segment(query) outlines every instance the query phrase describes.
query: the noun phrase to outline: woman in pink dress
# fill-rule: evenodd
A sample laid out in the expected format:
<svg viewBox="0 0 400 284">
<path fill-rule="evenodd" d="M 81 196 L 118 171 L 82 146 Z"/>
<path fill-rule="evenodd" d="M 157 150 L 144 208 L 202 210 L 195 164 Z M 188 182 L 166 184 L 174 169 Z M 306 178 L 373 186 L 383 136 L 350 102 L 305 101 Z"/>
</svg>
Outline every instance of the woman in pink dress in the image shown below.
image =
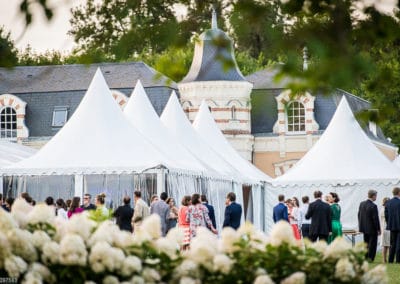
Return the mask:
<svg viewBox="0 0 400 284">
<path fill-rule="evenodd" d="M 187 219 L 188 206 L 190 205 L 191 201 L 191 197 L 189 196 L 184 196 L 181 202 L 181 206 L 182 205 L 179 209 L 178 214 L 178 227 L 182 229 L 184 233 L 184 237 L 181 250 L 186 250 L 189 248 L 190 240 L 190 229 L 189 225 L 190 225 Z"/>
<path fill-rule="evenodd" d="M 286 203 L 288 207 L 288 214 L 289 222 L 292 227 L 295 239 L 298 240 L 302 239 L 301 238 L 301 237 L 298 225 L 298 207 L 295 206 L 294 202 L 290 199 L 289 198 L 286 202 Z"/>
<path fill-rule="evenodd" d="M 193 194 L 191 200 L 191 205 L 189 206 L 186 221 L 189 222 L 190 230 L 190 237 L 191 239 L 195 237 L 196 236 L 197 228 L 201 226 L 207 228 L 212 228 L 210 229 L 213 233 L 217 234 L 217 230 L 214 228 L 209 216 L 207 207 L 201 203 L 200 196 L 199 194 Z"/>
<path fill-rule="evenodd" d="M 73 197 L 70 208 L 69 209 L 67 213 L 68 218 L 71 218 L 74 214 L 78 214 L 83 212 L 84 211 L 83 208 L 80 207 L 80 197 Z"/>
</svg>

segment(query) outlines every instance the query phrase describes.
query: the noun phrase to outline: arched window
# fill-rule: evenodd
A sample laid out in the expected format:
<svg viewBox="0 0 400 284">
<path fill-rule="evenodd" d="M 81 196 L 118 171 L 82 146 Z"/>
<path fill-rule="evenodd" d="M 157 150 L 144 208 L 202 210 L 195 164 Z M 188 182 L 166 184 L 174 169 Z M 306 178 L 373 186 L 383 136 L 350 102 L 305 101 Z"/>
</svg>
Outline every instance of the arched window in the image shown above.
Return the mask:
<svg viewBox="0 0 400 284">
<path fill-rule="evenodd" d="M 304 132 L 305 130 L 305 110 L 304 106 L 301 102 L 295 101 L 291 102 L 287 105 L 287 131 L 290 132 Z"/>
<path fill-rule="evenodd" d="M 237 107 L 233 106 L 231 108 L 231 118 L 232 120 L 236 120 L 237 119 L 236 114 L 236 108 Z"/>
<path fill-rule="evenodd" d="M 0 117 L 0 137 L 3 138 L 16 138 L 17 136 L 17 116 L 16 111 L 14 108 L 10 107 L 5 107 L 1 110 Z"/>
</svg>

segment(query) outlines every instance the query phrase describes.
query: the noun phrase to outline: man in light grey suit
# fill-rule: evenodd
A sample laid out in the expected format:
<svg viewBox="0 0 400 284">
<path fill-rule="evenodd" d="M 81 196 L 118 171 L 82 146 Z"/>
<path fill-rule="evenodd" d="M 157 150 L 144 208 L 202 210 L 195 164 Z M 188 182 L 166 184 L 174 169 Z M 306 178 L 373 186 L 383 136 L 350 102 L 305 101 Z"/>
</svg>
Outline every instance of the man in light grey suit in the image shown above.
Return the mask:
<svg viewBox="0 0 400 284">
<path fill-rule="evenodd" d="M 170 208 L 168 204 L 165 202 L 168 197 L 168 195 L 166 192 L 162 192 L 160 196 L 160 200 L 156 201 L 151 204 L 150 213 L 153 214 L 157 214 L 159 215 L 161 220 L 161 224 L 162 236 L 165 236 L 167 231 L 167 223 L 170 212 Z"/>
</svg>

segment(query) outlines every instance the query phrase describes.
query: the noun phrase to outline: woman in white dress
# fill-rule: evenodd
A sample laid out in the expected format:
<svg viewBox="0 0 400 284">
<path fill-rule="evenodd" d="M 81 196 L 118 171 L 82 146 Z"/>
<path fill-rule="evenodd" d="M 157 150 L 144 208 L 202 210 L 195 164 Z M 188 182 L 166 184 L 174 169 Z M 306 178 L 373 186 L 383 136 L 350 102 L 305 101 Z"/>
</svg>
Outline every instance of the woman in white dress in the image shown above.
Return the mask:
<svg viewBox="0 0 400 284">
<path fill-rule="evenodd" d="M 384 213 L 386 204 L 390 199 L 389 197 L 385 197 L 382 201 L 382 206 L 380 210 L 380 215 L 381 235 L 381 242 L 382 250 L 383 262 L 386 263 L 387 261 L 387 254 L 389 250 L 390 246 L 390 231 L 386 229 L 387 223 L 386 225 L 385 215 Z"/>
<path fill-rule="evenodd" d="M 61 217 L 63 219 L 68 220 L 67 213 L 67 207 L 63 199 L 57 199 L 56 204 L 56 212 L 57 216 Z"/>
</svg>

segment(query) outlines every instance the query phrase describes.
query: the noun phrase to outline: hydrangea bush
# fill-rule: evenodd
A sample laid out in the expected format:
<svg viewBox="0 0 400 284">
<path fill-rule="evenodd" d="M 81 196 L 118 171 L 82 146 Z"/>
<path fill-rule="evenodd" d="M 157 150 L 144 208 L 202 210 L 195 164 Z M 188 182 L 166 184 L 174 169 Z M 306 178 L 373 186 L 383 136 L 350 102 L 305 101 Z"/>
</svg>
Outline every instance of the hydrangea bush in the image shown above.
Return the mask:
<svg viewBox="0 0 400 284">
<path fill-rule="evenodd" d="M 190 250 L 181 253 L 179 249 L 184 234 L 177 228 L 170 231 L 166 237 L 161 237 L 161 229 L 159 217 L 155 215 L 148 217 L 135 235 L 122 231 L 110 221 L 96 221 L 85 213 L 74 215 L 68 222 L 55 217 L 53 209 L 45 205 L 30 207 L 22 200 L 17 200 L 12 214 L 0 210 L 0 277 L 12 277 L 23 283 L 188 283 L 252 283 L 259 284 L 280 283 L 284 284 L 301 283 L 388 283 L 385 266 L 380 265 L 370 270 L 364 258 L 365 248 L 359 245 L 354 248 L 345 240 L 338 238 L 329 246 L 324 242 L 299 244 L 293 237 L 291 226 L 284 222 L 278 223 L 273 229 L 269 237 L 254 228 L 250 223 L 246 223 L 236 231 L 230 228 L 224 228 L 219 238 L 206 229 L 199 229 L 197 237 L 192 240 Z"/>
</svg>

